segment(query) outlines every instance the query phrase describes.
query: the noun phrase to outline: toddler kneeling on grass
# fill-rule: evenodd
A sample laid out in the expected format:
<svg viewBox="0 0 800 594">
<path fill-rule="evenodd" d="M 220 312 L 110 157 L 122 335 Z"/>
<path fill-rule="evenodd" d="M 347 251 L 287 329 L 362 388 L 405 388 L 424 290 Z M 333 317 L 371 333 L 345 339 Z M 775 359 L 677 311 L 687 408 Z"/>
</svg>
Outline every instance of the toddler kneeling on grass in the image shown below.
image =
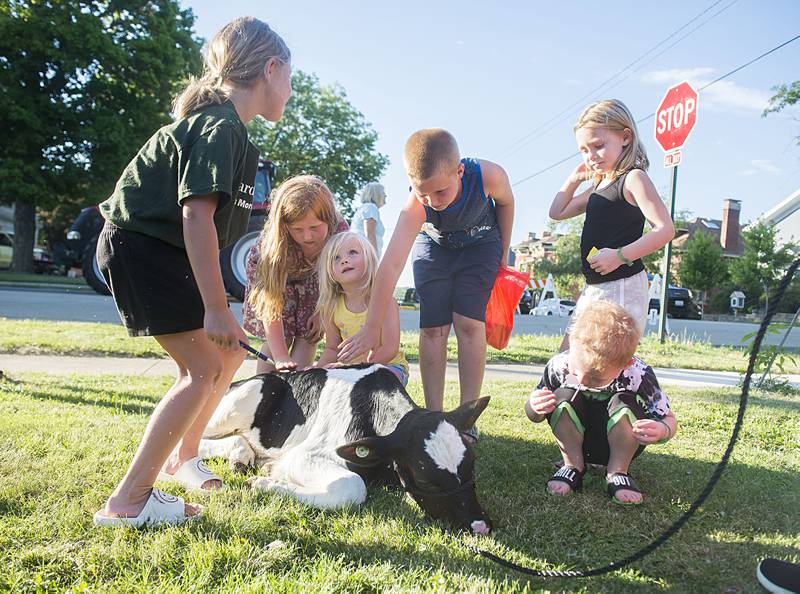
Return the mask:
<svg viewBox="0 0 800 594">
<path fill-rule="evenodd" d="M 607 301 L 598 301 L 590 304 L 577 316 L 571 331 L 570 348 L 550 359 L 545 368 L 543 377 L 525 404 L 526 415 L 533 422 L 549 421 L 562 454 L 563 464 L 548 481 L 547 488 L 551 493 L 562 495 L 581 490 L 586 463 L 607 466 L 606 482 L 608 494 L 615 503 L 639 504 L 643 496 L 628 472 L 629 465 L 649 444 L 666 442 L 676 434 L 677 422 L 670 409 L 668 399 L 661 389 L 652 368 L 634 355 L 641 335 L 635 319 L 617 304 Z"/>
</svg>

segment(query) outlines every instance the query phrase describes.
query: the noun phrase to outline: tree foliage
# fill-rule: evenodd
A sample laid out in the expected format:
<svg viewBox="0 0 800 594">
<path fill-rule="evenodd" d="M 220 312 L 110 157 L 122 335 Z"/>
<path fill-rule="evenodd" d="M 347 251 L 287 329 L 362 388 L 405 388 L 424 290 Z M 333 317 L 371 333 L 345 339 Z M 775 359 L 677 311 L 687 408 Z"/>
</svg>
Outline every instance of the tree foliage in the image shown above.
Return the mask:
<svg viewBox="0 0 800 594">
<path fill-rule="evenodd" d="M 686 244 L 686 251 L 681 260 L 680 271 L 681 283 L 686 287 L 707 293 L 725 281 L 728 275 L 728 265 L 723 255 L 722 247 L 717 239 L 712 235 L 699 230 L 689 240 Z"/>
<path fill-rule="evenodd" d="M 190 10 L 181 9 L 178 0 L 8 0 L 0 4 L 0 82 L 5 104 L 0 113 L 0 124 L 7 140 L 0 145 L 0 201 L 15 204 L 15 270 L 30 270 L 36 208 L 75 215 L 80 207 L 97 203 L 109 195 L 124 166 L 156 128 L 169 121 L 170 102 L 190 74 L 201 70 L 200 41 L 191 33 L 194 18 Z"/>
<path fill-rule="evenodd" d="M 765 288 L 771 292 L 776 288 L 782 276 L 783 272 L 792 262 L 798 251 L 798 246 L 792 242 L 779 247 L 776 242 L 775 229 L 761 222 L 757 222 L 746 229 L 742 234 L 745 244 L 744 252 L 741 257 L 732 261 L 729 268 L 732 283 L 746 295 L 746 309 L 751 310 L 759 307 L 765 295 Z"/>
<path fill-rule="evenodd" d="M 769 100 L 769 107 L 764 110 L 761 116 L 765 117 L 770 113 L 774 113 L 779 112 L 785 108 L 800 102 L 800 80 L 787 84 L 782 84 L 772 88 L 775 93 Z M 800 144 L 800 135 L 796 139 Z"/>
<path fill-rule="evenodd" d="M 349 101 L 343 89 L 337 85 L 321 85 L 317 77 L 297 70 L 292 77 L 293 94 L 280 121 L 273 124 L 258 118 L 249 125 L 251 139 L 261 152 L 262 156 L 275 162 L 278 168 L 277 183 L 297 174 L 312 174 L 321 176 L 333 193 L 341 213 L 349 220 L 353 212 L 352 202 L 355 195 L 366 183 L 378 180 L 389 163 L 388 157 L 378 152 L 375 147 L 378 136 L 364 117 Z"/>
</svg>

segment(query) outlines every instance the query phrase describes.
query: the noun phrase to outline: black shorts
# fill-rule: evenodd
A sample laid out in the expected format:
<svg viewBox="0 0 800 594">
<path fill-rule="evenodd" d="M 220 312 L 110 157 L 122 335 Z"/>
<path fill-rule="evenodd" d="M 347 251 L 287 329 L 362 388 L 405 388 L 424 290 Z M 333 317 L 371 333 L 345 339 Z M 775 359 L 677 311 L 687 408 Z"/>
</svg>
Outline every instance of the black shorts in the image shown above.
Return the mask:
<svg viewBox="0 0 800 594">
<path fill-rule="evenodd" d="M 420 304 L 420 328 L 444 326 L 452 322 L 454 313 L 476 320 L 485 322 L 486 310 L 499 268 L 502 255 L 502 244 L 498 235 L 487 241 L 457 249 L 451 249 L 438 244 L 423 233 L 418 236 L 412 250 L 414 281 Z"/>
<path fill-rule="evenodd" d="M 196 330 L 204 327 L 204 307 L 187 254 L 184 250 L 151 236 L 122 229 L 107 221 L 98 238 L 97 249 L 97 263 L 111 291 L 121 319 L 130 336 L 154 336 Z"/>
<path fill-rule="evenodd" d="M 554 428 L 561 414 L 567 413 L 572 421 L 583 435 L 583 453 L 585 463 L 607 465 L 610 453 L 608 441 L 608 431 L 625 416 L 633 426 L 636 420 L 650 418 L 643 400 L 633 392 L 619 392 L 612 395 L 600 393 L 579 391 L 569 388 L 560 388 L 554 392 L 557 399 L 556 409 L 547 417 L 550 425 Z M 645 448 L 640 445 L 633 458 L 637 457 Z"/>
</svg>

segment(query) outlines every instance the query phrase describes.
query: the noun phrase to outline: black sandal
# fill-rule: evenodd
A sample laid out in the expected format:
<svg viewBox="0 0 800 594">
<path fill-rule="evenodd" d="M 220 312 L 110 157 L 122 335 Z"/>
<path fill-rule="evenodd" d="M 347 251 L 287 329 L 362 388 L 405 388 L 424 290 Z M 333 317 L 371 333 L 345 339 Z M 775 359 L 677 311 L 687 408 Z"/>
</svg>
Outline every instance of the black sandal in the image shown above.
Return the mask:
<svg viewBox="0 0 800 594">
<path fill-rule="evenodd" d="M 621 490 L 625 490 L 640 494 L 642 493 L 630 475 L 623 473 L 614 473 L 606 476 L 607 492 L 613 502 L 622 505 L 638 505 L 643 501 L 633 502 L 623 502 L 616 497 L 616 493 Z"/>
<path fill-rule="evenodd" d="M 548 481 L 548 483 L 553 481 L 562 482 L 568 485 L 572 492 L 581 492 L 585 470 L 579 470 L 575 467 L 567 465 L 564 465 L 556 471 Z M 551 491 L 548 486 L 547 491 L 555 495 L 566 495 L 567 493 L 562 494 Z"/>
</svg>

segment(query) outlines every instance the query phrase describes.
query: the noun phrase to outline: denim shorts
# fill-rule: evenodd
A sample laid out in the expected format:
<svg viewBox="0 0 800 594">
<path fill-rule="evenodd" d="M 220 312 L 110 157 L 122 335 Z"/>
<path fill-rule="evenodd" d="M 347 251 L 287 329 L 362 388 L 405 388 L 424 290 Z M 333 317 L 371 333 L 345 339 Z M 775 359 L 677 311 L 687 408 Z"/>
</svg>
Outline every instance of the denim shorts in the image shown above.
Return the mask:
<svg viewBox="0 0 800 594">
<path fill-rule="evenodd" d="M 498 235 L 477 244 L 456 249 L 451 249 L 438 244 L 423 233 L 419 235 L 413 246 L 412 255 L 415 286 L 420 301 L 420 328 L 429 328 L 452 324 L 452 314 L 456 313 L 474 320 L 485 321 L 486 308 L 499 268 L 502 252 L 502 243 Z"/>
</svg>

